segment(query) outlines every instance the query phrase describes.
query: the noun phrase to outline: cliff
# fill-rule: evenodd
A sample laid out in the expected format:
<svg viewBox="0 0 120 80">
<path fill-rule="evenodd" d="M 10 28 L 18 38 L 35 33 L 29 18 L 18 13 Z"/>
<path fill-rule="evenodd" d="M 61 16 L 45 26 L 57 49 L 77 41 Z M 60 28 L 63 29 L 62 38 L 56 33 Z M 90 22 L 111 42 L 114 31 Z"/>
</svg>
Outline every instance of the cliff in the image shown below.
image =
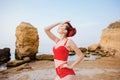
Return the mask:
<svg viewBox="0 0 120 80">
<path fill-rule="evenodd" d="M 99 44 L 100 44 L 100 45 L 103 49 L 108 51 L 111 50 L 115 50 L 120 51 L 120 21 L 116 21 L 118 22 L 115 22 L 109 25 L 107 28 L 103 29 L 102 33 Z M 120 54 L 119 53 L 119 55 L 120 55 Z"/>
</svg>

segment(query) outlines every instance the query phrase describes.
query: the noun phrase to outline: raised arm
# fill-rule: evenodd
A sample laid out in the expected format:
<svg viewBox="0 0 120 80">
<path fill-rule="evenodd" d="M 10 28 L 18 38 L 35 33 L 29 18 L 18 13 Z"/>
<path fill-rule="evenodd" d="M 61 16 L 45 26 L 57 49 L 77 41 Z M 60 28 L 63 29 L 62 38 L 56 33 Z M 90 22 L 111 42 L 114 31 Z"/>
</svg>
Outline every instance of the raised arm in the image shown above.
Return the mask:
<svg viewBox="0 0 120 80">
<path fill-rule="evenodd" d="M 70 21 L 67 21 L 63 22 L 59 22 L 46 27 L 44 28 L 46 29 L 44 29 L 49 38 L 55 42 L 56 44 L 59 40 L 59 38 L 54 35 L 51 31 L 51 29 L 59 25 L 59 24 L 63 24 L 67 22 L 71 22 Z"/>
<path fill-rule="evenodd" d="M 54 35 L 51 31 L 51 29 L 59 25 L 60 24 L 62 23 L 59 22 L 54 24 L 53 24 L 44 28 L 45 32 L 51 40 L 53 40 L 55 43 L 60 39 Z"/>
</svg>

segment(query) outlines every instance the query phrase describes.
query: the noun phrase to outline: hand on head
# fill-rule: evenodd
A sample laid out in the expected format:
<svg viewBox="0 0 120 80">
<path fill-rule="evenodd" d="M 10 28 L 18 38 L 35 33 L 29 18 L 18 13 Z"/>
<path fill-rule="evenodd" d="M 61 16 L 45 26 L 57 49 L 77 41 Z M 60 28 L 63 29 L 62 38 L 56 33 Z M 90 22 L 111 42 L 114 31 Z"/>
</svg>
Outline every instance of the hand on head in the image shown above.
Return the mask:
<svg viewBox="0 0 120 80">
<path fill-rule="evenodd" d="M 68 21 L 60 22 L 62 24 L 69 23 L 70 21 L 71 20 L 66 20 Z"/>
</svg>

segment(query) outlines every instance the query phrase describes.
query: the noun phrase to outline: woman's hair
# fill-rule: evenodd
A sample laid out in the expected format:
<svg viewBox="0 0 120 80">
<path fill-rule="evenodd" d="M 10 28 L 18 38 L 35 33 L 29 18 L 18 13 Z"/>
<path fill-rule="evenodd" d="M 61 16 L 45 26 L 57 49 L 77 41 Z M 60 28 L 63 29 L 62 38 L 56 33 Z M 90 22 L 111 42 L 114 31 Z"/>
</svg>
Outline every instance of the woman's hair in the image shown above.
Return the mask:
<svg viewBox="0 0 120 80">
<path fill-rule="evenodd" d="M 72 25 L 68 22 L 65 23 L 69 26 L 66 26 L 67 34 L 66 36 L 69 37 L 71 37 L 75 35 L 76 33 L 76 29 L 72 27 Z"/>
</svg>

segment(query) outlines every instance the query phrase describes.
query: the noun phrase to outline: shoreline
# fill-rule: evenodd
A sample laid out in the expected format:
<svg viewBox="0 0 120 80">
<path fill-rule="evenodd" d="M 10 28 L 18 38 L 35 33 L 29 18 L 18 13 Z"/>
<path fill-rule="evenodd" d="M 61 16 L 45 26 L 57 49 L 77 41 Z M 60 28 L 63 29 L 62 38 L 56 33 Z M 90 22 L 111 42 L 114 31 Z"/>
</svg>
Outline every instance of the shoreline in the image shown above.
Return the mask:
<svg viewBox="0 0 120 80">
<path fill-rule="evenodd" d="M 120 78 L 120 65 L 119 60 L 120 62 L 120 57 L 118 56 L 111 56 L 109 57 L 102 57 L 101 59 L 97 59 L 92 61 L 82 61 L 80 64 L 76 65 L 74 69 L 76 73 L 77 80 L 89 80 L 87 79 L 92 80 L 119 80 Z M 42 61 L 34 61 L 21 65 L 22 66 L 23 66 L 27 64 L 28 68 L 29 67 L 31 68 L 21 69 L 19 71 L 19 67 L 21 66 L 9 68 L 6 70 L 2 72 L 0 72 L 0 80 L 54 80 L 54 79 L 56 75 L 54 64 L 54 61 L 50 61 L 42 60 L 44 61 L 40 60 Z M 74 61 L 70 61 L 71 64 Z"/>
</svg>

